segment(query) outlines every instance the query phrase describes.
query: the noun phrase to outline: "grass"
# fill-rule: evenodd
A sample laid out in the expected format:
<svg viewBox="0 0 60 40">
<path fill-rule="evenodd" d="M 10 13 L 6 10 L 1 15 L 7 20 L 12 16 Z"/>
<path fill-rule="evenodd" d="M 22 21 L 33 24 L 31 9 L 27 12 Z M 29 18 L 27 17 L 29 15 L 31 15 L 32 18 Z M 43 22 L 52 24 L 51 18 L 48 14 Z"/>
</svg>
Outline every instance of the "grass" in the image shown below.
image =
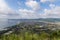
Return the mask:
<svg viewBox="0 0 60 40">
<path fill-rule="evenodd" d="M 60 37 L 59 37 L 55 36 L 57 37 L 53 36 L 52 39 L 49 34 L 43 32 L 40 34 L 33 33 L 33 34 L 29 32 L 25 32 L 25 33 L 16 34 L 12 33 L 8 35 L 2 35 L 0 39 L 1 40 L 60 40 Z"/>
</svg>

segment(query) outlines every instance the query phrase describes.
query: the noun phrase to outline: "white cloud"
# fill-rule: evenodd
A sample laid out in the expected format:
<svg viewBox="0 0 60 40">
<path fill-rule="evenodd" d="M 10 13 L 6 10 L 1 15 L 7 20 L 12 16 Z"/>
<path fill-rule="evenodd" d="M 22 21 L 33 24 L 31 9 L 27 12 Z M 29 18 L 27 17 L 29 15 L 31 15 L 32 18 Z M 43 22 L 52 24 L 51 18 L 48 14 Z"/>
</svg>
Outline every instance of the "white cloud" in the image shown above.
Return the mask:
<svg viewBox="0 0 60 40">
<path fill-rule="evenodd" d="M 33 19 L 38 18 L 38 14 L 36 13 L 34 12 L 36 11 L 25 9 L 19 9 L 20 17 L 20 18 L 24 18 L 27 19 L 25 18 L 29 19 Z"/>
<path fill-rule="evenodd" d="M 33 0 L 25 0 L 28 1 L 35 1 Z"/>
<path fill-rule="evenodd" d="M 49 5 L 50 8 L 53 8 L 57 5 L 52 4 Z"/>
<path fill-rule="evenodd" d="M 8 12 L 10 8 L 8 6 L 5 1 L 6 0 L 0 0 L 0 12 L 3 13 L 7 13 L 7 10 Z"/>
<path fill-rule="evenodd" d="M 44 13 L 43 16 L 47 18 L 60 18 L 60 7 L 58 6 L 54 7 L 56 8 L 50 9 L 44 9 Z"/>
<path fill-rule="evenodd" d="M 10 13 L 7 14 L 7 18 L 10 19 L 19 19 L 20 17 L 19 13 L 17 12 L 19 11 L 14 10 L 16 11 L 12 10 L 8 12 Z"/>
<path fill-rule="evenodd" d="M 10 8 L 8 6 L 5 1 L 6 0 L 0 0 L 0 18 L 7 18 L 7 15 L 4 14 L 7 14 Z M 2 14 L 2 15 L 1 16 L 1 14 Z"/>
<path fill-rule="evenodd" d="M 54 2 L 56 0 L 41 0 L 39 1 L 44 3 L 47 2 Z"/>
<path fill-rule="evenodd" d="M 39 3 L 35 1 L 29 0 L 31 1 L 28 1 L 25 3 L 26 5 L 34 10 L 36 10 L 40 9 Z"/>
<path fill-rule="evenodd" d="M 17 12 L 10 8 L 6 2 L 4 1 L 6 0 L 0 0 L 0 14 L 1 14 L 0 18 L 4 18 L 13 19 L 17 19 L 26 18 L 30 18 L 28 19 L 33 18 L 37 18 L 38 16 L 37 12 L 36 14 L 34 10 L 37 10 L 39 7 L 39 6 L 38 2 L 31 0 L 27 1 L 26 4 L 27 6 L 32 8 L 33 10 L 23 9 L 19 9 Z M 21 5 L 19 1 L 18 3 L 20 5 Z M 2 4 L 3 4 L 3 5 L 2 6 Z"/>
<path fill-rule="evenodd" d="M 6 0 L 0 0 L 0 18 L 4 18 L 15 19 L 28 18 L 29 19 L 42 18 L 60 18 L 60 6 L 57 6 L 53 4 L 51 4 L 48 6 L 52 9 L 44 9 L 44 14 L 40 14 L 35 10 L 38 10 L 40 7 L 38 2 L 36 1 L 30 0 L 25 3 L 27 6 L 28 7 L 32 8 L 32 10 L 24 9 L 19 9 L 17 12 L 10 8 L 5 1 Z M 41 0 L 42 2 L 45 1 L 43 2 L 49 1 L 47 0 Z M 49 0 L 50 1 L 52 0 Z M 19 2 L 19 4 L 20 4 L 20 3 Z"/>
<path fill-rule="evenodd" d="M 60 6 L 57 6 L 53 4 L 51 4 L 48 6 L 52 9 L 46 9 L 42 10 L 45 12 L 43 13 L 37 13 L 39 12 L 35 13 L 37 12 L 33 10 L 23 9 L 19 9 L 19 12 L 20 18 L 32 18 L 30 19 L 39 18 L 60 18 Z"/>
<path fill-rule="evenodd" d="M 40 0 L 40 2 L 46 2 L 46 0 Z"/>
<path fill-rule="evenodd" d="M 0 18 L 8 18 L 10 14 L 13 15 L 14 14 L 15 16 L 15 11 L 9 7 L 7 3 L 6 4 L 5 0 L 0 0 Z"/>
</svg>

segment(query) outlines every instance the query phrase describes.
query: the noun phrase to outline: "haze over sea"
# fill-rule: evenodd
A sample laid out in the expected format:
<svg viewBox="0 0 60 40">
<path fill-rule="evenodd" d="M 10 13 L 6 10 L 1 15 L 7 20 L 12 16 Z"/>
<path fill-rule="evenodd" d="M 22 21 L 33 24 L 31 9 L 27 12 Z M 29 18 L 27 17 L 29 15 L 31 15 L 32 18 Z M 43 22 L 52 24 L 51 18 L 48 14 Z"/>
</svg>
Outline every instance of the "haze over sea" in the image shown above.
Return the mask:
<svg viewBox="0 0 60 40">
<path fill-rule="evenodd" d="M 3 28 L 14 25 L 19 21 L 14 20 L 2 19 L 0 19 L 0 30 L 2 30 L 2 28 Z"/>
</svg>

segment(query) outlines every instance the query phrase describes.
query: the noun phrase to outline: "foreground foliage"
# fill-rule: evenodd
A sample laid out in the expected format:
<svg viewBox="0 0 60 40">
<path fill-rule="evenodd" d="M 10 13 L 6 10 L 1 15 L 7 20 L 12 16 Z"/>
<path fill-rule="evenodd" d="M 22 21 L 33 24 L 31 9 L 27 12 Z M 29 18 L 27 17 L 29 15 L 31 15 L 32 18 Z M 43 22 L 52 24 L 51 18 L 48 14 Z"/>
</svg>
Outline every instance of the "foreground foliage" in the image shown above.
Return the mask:
<svg viewBox="0 0 60 40">
<path fill-rule="evenodd" d="M 4 35 L 0 36 L 0 40 L 60 40 L 60 31 L 58 32 L 56 31 L 49 34 L 44 32 L 43 32 L 39 34 L 35 33 L 27 32 L 22 33 L 24 32 L 22 32 L 19 34 L 12 33 L 8 35 Z"/>
</svg>

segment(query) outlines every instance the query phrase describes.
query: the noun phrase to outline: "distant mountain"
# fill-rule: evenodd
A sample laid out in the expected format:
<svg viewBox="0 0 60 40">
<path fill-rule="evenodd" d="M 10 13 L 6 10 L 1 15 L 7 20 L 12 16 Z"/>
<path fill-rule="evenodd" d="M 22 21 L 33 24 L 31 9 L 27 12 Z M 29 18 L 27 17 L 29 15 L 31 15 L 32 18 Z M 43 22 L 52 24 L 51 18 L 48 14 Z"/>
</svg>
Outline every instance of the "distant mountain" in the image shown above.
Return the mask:
<svg viewBox="0 0 60 40">
<path fill-rule="evenodd" d="M 52 22 L 60 22 L 60 18 L 40 18 L 39 20 L 43 21 Z"/>
<path fill-rule="evenodd" d="M 12 21 L 17 21 L 20 22 L 18 21 L 23 22 L 33 22 L 31 21 L 36 22 L 42 21 L 51 22 L 60 22 L 60 18 L 41 18 L 37 19 L 9 19 L 7 20 L 14 22 Z"/>
</svg>

